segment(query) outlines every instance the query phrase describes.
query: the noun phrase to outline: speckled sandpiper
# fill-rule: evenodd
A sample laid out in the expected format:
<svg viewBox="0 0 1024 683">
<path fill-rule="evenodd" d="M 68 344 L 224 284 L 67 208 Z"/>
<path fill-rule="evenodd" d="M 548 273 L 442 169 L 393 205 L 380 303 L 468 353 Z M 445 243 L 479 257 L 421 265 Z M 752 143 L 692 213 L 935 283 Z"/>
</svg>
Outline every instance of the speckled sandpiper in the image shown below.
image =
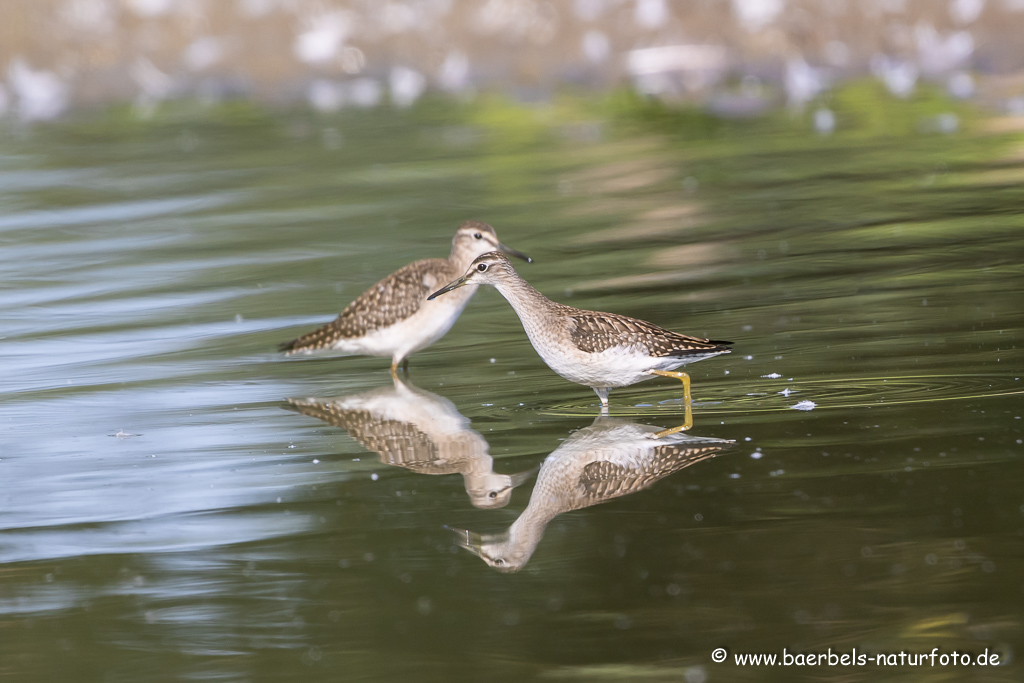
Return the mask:
<svg viewBox="0 0 1024 683">
<path fill-rule="evenodd" d="M 382 463 L 427 475 L 462 474 L 467 495 L 475 507 L 488 509 L 504 507 L 509 501 L 513 489 L 529 479 L 537 469 L 511 474 L 495 473 L 487 441 L 476 431 L 470 428 L 470 422 L 445 398 L 410 385 L 395 377 L 393 386 L 332 399 L 288 399 L 290 408 L 343 429 L 365 448 L 378 454 Z"/>
<path fill-rule="evenodd" d="M 396 271 L 368 289 L 346 307 L 335 320 L 307 334 L 279 346 L 279 350 L 292 354 L 331 350 L 350 355 L 392 356 L 391 372 L 394 376 L 400 363 L 407 369 L 408 356 L 436 342 L 451 328 L 477 288 L 475 284 L 448 300 L 431 301 L 428 295 L 438 287 L 462 275 L 477 256 L 497 249 L 532 263 L 528 256 L 501 244 L 492 226 L 478 221 L 466 221 L 457 229 L 452 242 L 452 251 L 447 259 L 428 259 L 416 261 Z"/>
<path fill-rule="evenodd" d="M 529 503 L 515 522 L 504 533 L 485 535 L 454 528 L 457 543 L 480 557 L 490 566 L 504 572 L 518 571 L 527 563 L 540 541 L 549 522 L 561 513 L 584 508 L 646 489 L 662 479 L 696 463 L 714 457 L 735 443 L 730 440 L 697 437 L 679 433 L 675 429 L 661 430 L 657 427 L 627 422 L 600 416 L 593 425 L 575 432 L 542 462 Z M 667 432 L 673 436 L 663 438 Z"/>
<path fill-rule="evenodd" d="M 688 374 L 673 371 L 683 365 L 730 352 L 728 346 L 731 342 L 696 338 L 664 329 L 648 322 L 621 315 L 577 309 L 549 300 L 518 275 L 507 258 L 497 251 L 477 257 L 464 275 L 432 294 L 431 299 L 465 286 L 487 284 L 494 286 L 512 305 L 536 351 L 550 368 L 566 379 L 593 388 L 607 409 L 609 389 L 635 384 L 658 375 L 680 379 L 684 386 L 686 406 L 690 406 L 690 384 Z"/>
</svg>

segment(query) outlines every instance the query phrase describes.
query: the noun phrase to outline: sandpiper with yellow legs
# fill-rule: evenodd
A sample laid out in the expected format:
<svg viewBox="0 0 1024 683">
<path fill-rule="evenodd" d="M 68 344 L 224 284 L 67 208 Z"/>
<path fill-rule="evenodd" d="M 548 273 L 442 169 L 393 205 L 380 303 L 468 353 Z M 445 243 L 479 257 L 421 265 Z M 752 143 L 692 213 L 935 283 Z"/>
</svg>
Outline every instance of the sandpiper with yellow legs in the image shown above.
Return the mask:
<svg viewBox="0 0 1024 683">
<path fill-rule="evenodd" d="M 532 344 L 545 363 L 558 374 L 571 381 L 593 388 L 601 400 L 603 410 L 607 410 L 609 389 L 627 386 L 659 376 L 673 377 L 683 381 L 687 423 L 664 434 L 688 430 L 692 425 L 689 376 L 675 370 L 681 366 L 729 352 L 729 342 L 696 338 L 664 329 L 651 323 L 621 315 L 577 309 L 549 300 L 518 275 L 507 258 L 496 251 L 477 257 L 464 275 L 430 295 L 430 300 L 462 287 L 486 284 L 494 286 L 509 302 L 519 317 Z"/>
<path fill-rule="evenodd" d="M 529 257 L 502 244 L 491 225 L 475 221 L 466 221 L 458 228 L 453 239 L 451 253 L 447 259 L 425 259 L 408 264 L 372 286 L 347 306 L 335 320 L 305 335 L 280 345 L 279 349 L 290 354 L 335 351 L 348 355 L 392 356 L 391 373 L 395 377 L 400 363 L 407 370 L 409 355 L 436 342 L 452 327 L 477 288 L 475 284 L 449 299 L 434 302 L 428 295 L 438 287 L 458 277 L 481 254 L 500 250 L 529 262 Z"/>
</svg>

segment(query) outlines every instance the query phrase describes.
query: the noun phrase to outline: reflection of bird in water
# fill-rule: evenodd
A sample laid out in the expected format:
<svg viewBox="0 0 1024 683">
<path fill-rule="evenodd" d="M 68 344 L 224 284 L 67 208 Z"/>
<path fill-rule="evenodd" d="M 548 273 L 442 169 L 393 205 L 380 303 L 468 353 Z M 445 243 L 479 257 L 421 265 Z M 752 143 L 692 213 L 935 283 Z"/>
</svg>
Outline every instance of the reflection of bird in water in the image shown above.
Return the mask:
<svg viewBox="0 0 1024 683">
<path fill-rule="evenodd" d="M 507 299 L 519 317 L 534 348 L 549 367 L 565 379 L 593 388 L 606 408 L 609 389 L 627 386 L 650 379 L 657 375 L 675 377 L 683 382 L 686 405 L 690 404 L 690 378 L 684 372 L 674 372 L 678 367 L 729 352 L 730 342 L 692 337 L 661 328 L 651 323 L 622 315 L 578 309 L 549 300 L 518 275 L 507 258 L 497 251 L 478 256 L 463 275 L 429 296 L 430 300 L 468 285 L 491 284 Z"/>
<path fill-rule="evenodd" d="M 394 377 L 394 386 L 334 399 L 288 399 L 290 406 L 297 411 L 342 428 L 367 449 L 377 453 L 384 464 L 401 467 L 423 474 L 438 475 L 459 473 L 463 476 L 467 492 L 474 506 L 484 508 L 500 508 L 508 503 L 512 490 L 530 477 L 535 470 L 509 475 L 494 472 L 488 444 L 480 434 L 469 427 L 469 420 L 459 413 L 451 402 L 437 395 L 412 386 Z"/>
<path fill-rule="evenodd" d="M 682 433 L 600 416 L 592 425 L 573 434 L 542 462 L 528 506 L 507 530 L 499 534 L 485 535 L 455 529 L 457 542 L 496 569 L 509 572 L 521 569 L 531 557 L 549 522 L 560 513 L 587 507 L 645 489 L 676 471 L 715 456 L 735 442 L 728 440 L 690 436 Z"/>
<path fill-rule="evenodd" d="M 407 360 L 409 355 L 434 343 L 451 328 L 476 290 L 474 286 L 447 301 L 427 301 L 431 292 L 463 274 L 477 255 L 498 249 L 530 262 L 530 258 L 501 244 L 491 226 L 481 222 L 466 221 L 459 227 L 453 239 L 451 255 L 446 259 L 425 259 L 405 266 L 374 285 L 349 304 L 335 320 L 298 338 L 280 345 L 279 349 L 290 354 L 329 350 L 345 353 L 392 357 L 391 371 L 394 375 L 399 364 Z"/>
</svg>

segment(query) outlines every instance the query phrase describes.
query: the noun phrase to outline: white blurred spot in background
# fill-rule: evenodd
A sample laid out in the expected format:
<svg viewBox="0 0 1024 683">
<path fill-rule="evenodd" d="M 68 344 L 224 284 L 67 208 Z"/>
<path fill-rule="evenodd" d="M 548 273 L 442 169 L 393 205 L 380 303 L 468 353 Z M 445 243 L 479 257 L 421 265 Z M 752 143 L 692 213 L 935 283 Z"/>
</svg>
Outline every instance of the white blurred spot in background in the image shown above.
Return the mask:
<svg viewBox="0 0 1024 683">
<path fill-rule="evenodd" d="M 950 0 L 949 7 L 949 12 L 954 21 L 960 24 L 964 25 L 972 23 L 978 19 L 985 7 L 985 0 Z"/>
<path fill-rule="evenodd" d="M 188 45 L 183 53 L 183 62 L 188 69 L 195 72 L 204 71 L 220 62 L 225 52 L 225 46 L 223 40 L 210 36 L 205 36 L 197 39 Z"/>
<path fill-rule="evenodd" d="M 245 17 L 254 19 L 264 17 L 276 8 L 279 0 L 237 0 L 237 4 L 241 12 Z M 283 5 L 285 0 L 282 0 Z"/>
<path fill-rule="evenodd" d="M 753 32 L 759 31 L 775 21 L 785 8 L 785 0 L 732 0 L 732 7 L 733 13 L 746 31 Z"/>
<path fill-rule="evenodd" d="M 362 50 L 355 47 L 349 46 L 342 49 L 338 60 L 343 71 L 350 74 L 360 73 L 364 68 L 366 64 L 366 57 Z"/>
<path fill-rule="evenodd" d="M 390 72 L 389 83 L 392 103 L 400 107 L 407 107 L 413 104 L 423 93 L 426 87 L 426 79 L 424 75 L 413 69 L 402 66 L 393 66 Z"/>
<path fill-rule="evenodd" d="M 345 105 L 346 86 L 344 84 L 324 79 L 317 79 L 310 83 L 307 93 L 307 101 L 317 111 L 327 113 L 338 111 Z"/>
<path fill-rule="evenodd" d="M 26 121 L 54 119 L 64 111 L 68 103 L 68 86 L 52 71 L 32 69 L 24 60 L 19 57 L 12 60 L 8 68 L 8 82 L 17 100 L 16 110 L 19 117 Z"/>
<path fill-rule="evenodd" d="M 469 60 L 466 54 L 458 50 L 452 50 L 447 55 L 438 75 L 438 83 L 443 90 L 455 93 L 461 93 L 468 89 L 470 67 Z"/>
<path fill-rule="evenodd" d="M 822 135 L 830 135 L 835 129 L 836 123 L 835 114 L 830 110 L 826 108 L 822 108 L 815 111 L 813 119 L 814 128 L 816 132 Z"/>
<path fill-rule="evenodd" d="M 627 68 L 639 92 L 650 95 L 680 96 L 687 91 L 700 90 L 720 80 L 728 67 L 728 55 L 724 47 L 713 45 L 668 45 L 666 46 L 636 49 L 628 52 L 626 62 Z"/>
<path fill-rule="evenodd" d="M 931 24 L 921 22 L 914 28 L 914 36 L 918 53 L 918 60 L 922 71 L 925 75 L 934 77 L 956 69 L 967 63 L 974 51 L 974 39 L 968 31 L 956 31 L 944 36 L 939 34 Z"/>
<path fill-rule="evenodd" d="M 800 109 L 825 89 L 826 85 L 822 70 L 809 66 L 802 57 L 788 59 L 786 66 L 784 82 L 787 97 L 787 101 L 790 107 Z"/>
<path fill-rule="evenodd" d="M 584 55 L 588 61 L 594 64 L 600 64 L 607 60 L 610 52 L 610 44 L 606 35 L 600 31 L 594 30 L 589 30 L 583 36 L 581 48 Z"/>
<path fill-rule="evenodd" d="M 947 89 L 952 96 L 961 99 L 966 99 L 972 97 L 975 93 L 975 87 L 974 80 L 970 74 L 965 72 L 958 72 L 951 75 L 947 83 Z"/>
<path fill-rule="evenodd" d="M 173 7 L 175 0 L 125 0 L 125 4 L 134 12 L 138 15 L 144 17 L 158 17 L 168 13 Z"/>
<path fill-rule="evenodd" d="M 893 58 L 883 55 L 875 55 L 871 60 L 871 70 L 885 85 L 890 92 L 898 97 L 905 98 L 912 94 L 915 88 L 918 77 L 918 69 L 916 65 L 908 61 Z"/>
<path fill-rule="evenodd" d="M 136 101 L 137 106 L 144 108 L 150 107 L 167 98 L 173 93 L 175 86 L 174 79 L 168 74 L 160 70 L 148 58 L 140 57 L 130 67 L 130 74 L 140 91 Z"/>
<path fill-rule="evenodd" d="M 295 55 L 303 62 L 314 64 L 327 62 L 333 60 L 337 55 L 344 42 L 353 31 L 355 22 L 354 17 L 350 12 L 342 11 L 337 11 L 313 17 L 308 19 L 309 28 L 297 36 L 294 46 Z"/>
<path fill-rule="evenodd" d="M 655 29 L 667 23 L 669 15 L 665 0 L 636 0 L 634 15 L 637 25 L 647 29 Z"/>
<path fill-rule="evenodd" d="M 959 117 L 953 113 L 944 113 L 929 118 L 924 121 L 921 127 L 925 132 L 936 132 L 946 134 L 951 134 L 959 130 Z"/>
</svg>

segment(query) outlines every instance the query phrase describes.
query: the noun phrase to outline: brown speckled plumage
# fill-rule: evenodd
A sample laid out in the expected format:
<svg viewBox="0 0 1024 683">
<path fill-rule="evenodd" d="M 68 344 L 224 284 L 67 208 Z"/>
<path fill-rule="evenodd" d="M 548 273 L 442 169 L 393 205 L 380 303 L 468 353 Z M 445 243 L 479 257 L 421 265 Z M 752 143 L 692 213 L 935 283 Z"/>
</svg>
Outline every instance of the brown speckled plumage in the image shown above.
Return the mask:
<svg viewBox="0 0 1024 683">
<path fill-rule="evenodd" d="M 571 321 L 570 338 L 577 348 L 587 353 L 598 353 L 617 346 L 643 347 L 649 356 L 664 357 L 677 357 L 727 351 L 728 343 L 693 337 L 667 330 L 648 322 L 616 314 L 587 311 L 560 305 L 563 310 L 562 314 Z"/>
<path fill-rule="evenodd" d="M 335 320 L 305 335 L 281 345 L 279 351 L 317 350 L 331 347 L 340 339 L 361 337 L 373 330 L 388 327 L 415 314 L 420 308 L 428 295 L 438 287 L 461 274 L 455 265 L 448 260 L 435 258 L 416 261 L 401 268 L 369 288 L 347 306 Z"/>
<path fill-rule="evenodd" d="M 462 276 L 431 295 L 432 300 L 464 286 L 486 284 L 496 287 L 515 310 L 531 343 L 542 359 L 551 369 L 566 379 L 592 388 L 601 400 L 603 408 L 608 406 L 608 392 L 614 388 L 628 386 L 659 376 L 675 377 L 683 382 L 685 401 L 689 403 L 689 376 L 675 369 L 688 364 L 730 352 L 730 342 L 694 337 L 667 330 L 649 322 L 617 314 L 578 309 L 551 301 L 518 275 L 507 258 L 495 251 L 477 257 Z"/>
<path fill-rule="evenodd" d="M 288 399 L 289 408 L 343 429 L 369 451 L 377 453 L 382 463 L 427 475 L 461 475 L 472 505 L 482 508 L 498 508 L 507 504 L 514 488 L 532 477 L 533 470 L 510 474 L 495 472 L 487 441 L 470 427 L 470 423 L 447 399 L 405 383 L 396 377 L 393 386 L 331 399 Z"/>
<path fill-rule="evenodd" d="M 335 402 L 327 401 L 289 399 L 289 403 L 299 412 L 345 430 L 351 436 L 368 450 L 379 454 L 382 463 L 401 467 L 426 474 L 446 474 L 458 471 L 458 463 L 439 463 L 439 449 L 427 434 L 410 423 L 396 420 L 383 419 L 367 410 L 341 408 Z"/>
<path fill-rule="evenodd" d="M 442 302 L 428 302 L 428 294 L 462 274 L 476 256 L 497 249 L 530 262 L 529 257 L 501 244 L 491 226 L 477 221 L 466 221 L 455 231 L 448 259 L 429 259 L 417 261 L 401 268 L 369 288 L 347 306 L 336 319 L 307 334 L 280 345 L 279 350 L 294 354 L 329 350 L 350 355 L 357 354 L 392 357 L 392 373 L 413 353 L 427 347 L 445 335 L 455 322 L 475 291 L 475 287 L 467 288 Z"/>
<path fill-rule="evenodd" d="M 501 571 L 518 571 L 528 562 L 543 536 L 548 523 L 560 514 L 589 507 L 644 490 L 670 475 L 699 462 L 715 457 L 734 444 L 731 440 L 695 437 L 651 426 L 602 417 L 593 424 L 574 433 L 542 462 L 528 506 L 505 532 L 483 535 L 465 531 L 457 532 L 456 538 L 460 545 L 481 557 L 489 565 Z"/>
<path fill-rule="evenodd" d="M 621 464 L 607 461 L 598 461 L 590 463 L 583 468 L 579 480 L 579 485 L 585 493 L 584 498 L 592 501 L 580 507 L 592 505 L 613 498 L 642 490 L 673 473 L 703 460 L 715 457 L 729 444 L 716 443 L 711 445 L 691 444 L 667 444 L 653 449 L 651 459 L 642 463 L 639 467 L 628 467 Z"/>
</svg>

